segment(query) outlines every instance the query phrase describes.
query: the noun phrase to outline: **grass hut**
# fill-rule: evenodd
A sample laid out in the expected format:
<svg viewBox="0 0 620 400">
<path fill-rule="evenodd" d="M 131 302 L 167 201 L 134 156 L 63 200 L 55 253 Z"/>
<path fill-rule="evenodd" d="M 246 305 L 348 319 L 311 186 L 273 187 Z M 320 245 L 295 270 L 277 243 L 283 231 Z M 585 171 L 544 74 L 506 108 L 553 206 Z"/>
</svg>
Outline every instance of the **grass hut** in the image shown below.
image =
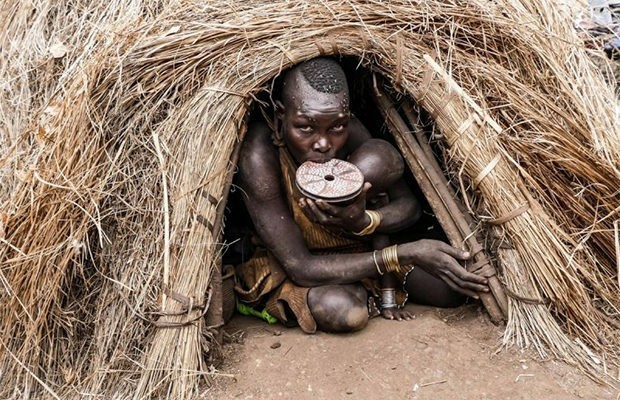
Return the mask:
<svg viewBox="0 0 620 400">
<path fill-rule="evenodd" d="M 213 306 L 221 267 L 223 216 L 249 112 L 262 102 L 274 78 L 291 65 L 321 55 L 342 56 L 382 78 L 389 91 L 414 104 L 430 117 L 442 155 L 442 168 L 456 187 L 479 229 L 495 239 L 487 244 L 509 296 L 504 344 L 537 349 L 541 357 L 562 359 L 614 385 L 620 361 L 620 304 L 618 273 L 620 189 L 620 130 L 618 102 L 572 29 L 566 5 L 549 0 L 377 1 L 196 1 L 170 0 L 25 2 L 8 0 L 0 8 L 1 33 L 0 174 L 0 355 L 1 398 L 193 398 L 213 371 L 219 325 L 203 318 Z"/>
</svg>

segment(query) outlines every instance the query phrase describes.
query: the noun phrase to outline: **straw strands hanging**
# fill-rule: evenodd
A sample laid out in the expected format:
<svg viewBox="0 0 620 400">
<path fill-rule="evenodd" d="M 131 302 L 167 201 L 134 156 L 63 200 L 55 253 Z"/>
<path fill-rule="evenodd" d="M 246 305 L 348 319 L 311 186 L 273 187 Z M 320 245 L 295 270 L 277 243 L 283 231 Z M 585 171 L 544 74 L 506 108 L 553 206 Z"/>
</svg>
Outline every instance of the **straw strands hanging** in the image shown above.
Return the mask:
<svg viewBox="0 0 620 400">
<path fill-rule="evenodd" d="M 207 327 L 202 317 L 209 307 L 213 290 L 210 283 L 219 266 L 223 209 L 236 163 L 236 150 L 245 132 L 245 117 L 257 96 L 285 67 L 321 55 L 357 56 L 363 66 L 383 75 L 392 86 L 430 112 L 445 139 L 446 169 L 461 184 L 483 228 L 508 243 L 496 251 L 502 278 L 513 295 L 504 343 L 536 348 L 543 357 L 558 357 L 612 383 L 620 361 L 620 304 L 614 224 L 620 217 L 620 126 L 617 100 L 585 53 L 561 5 L 548 0 L 462 1 L 249 1 L 57 2 L 30 2 L 6 1 L 0 10 L 2 53 L 0 71 L 3 86 L 0 123 L 0 300 L 0 369 L 2 398 L 79 398 L 89 395 L 111 398 L 192 398 L 215 371 L 210 367 L 215 327 Z M 537 302 L 518 301 L 518 297 L 542 300 Z"/>
</svg>

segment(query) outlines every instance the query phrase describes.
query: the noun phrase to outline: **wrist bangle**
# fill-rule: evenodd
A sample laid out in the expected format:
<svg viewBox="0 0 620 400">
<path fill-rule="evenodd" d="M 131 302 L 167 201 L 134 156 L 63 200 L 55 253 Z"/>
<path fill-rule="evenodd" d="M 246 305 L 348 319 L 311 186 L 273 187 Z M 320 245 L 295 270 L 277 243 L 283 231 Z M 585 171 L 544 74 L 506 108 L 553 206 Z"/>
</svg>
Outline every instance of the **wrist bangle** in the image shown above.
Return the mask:
<svg viewBox="0 0 620 400">
<path fill-rule="evenodd" d="M 386 270 L 386 272 L 395 273 L 400 271 L 401 267 L 398 259 L 397 248 L 398 245 L 393 245 L 385 248 L 381 251 L 383 263 Z"/>
<path fill-rule="evenodd" d="M 381 215 L 378 211 L 370 210 L 365 210 L 365 214 L 370 218 L 370 223 L 364 228 L 358 232 L 353 232 L 354 235 L 361 236 L 368 235 L 373 233 L 381 223 Z"/>
<path fill-rule="evenodd" d="M 376 268 L 380 276 L 384 275 L 384 273 L 380 268 L 377 261 L 376 254 L 378 250 L 374 250 L 372 254 L 374 263 Z"/>
</svg>

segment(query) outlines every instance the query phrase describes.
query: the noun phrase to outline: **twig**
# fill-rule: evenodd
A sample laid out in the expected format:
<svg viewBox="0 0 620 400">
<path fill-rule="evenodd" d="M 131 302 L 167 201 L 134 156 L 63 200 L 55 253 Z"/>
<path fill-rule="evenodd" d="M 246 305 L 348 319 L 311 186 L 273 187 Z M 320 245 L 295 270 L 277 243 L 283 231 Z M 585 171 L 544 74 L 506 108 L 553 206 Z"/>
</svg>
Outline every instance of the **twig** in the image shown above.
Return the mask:
<svg viewBox="0 0 620 400">
<path fill-rule="evenodd" d="M 446 383 L 448 381 L 445 379 L 443 380 L 436 381 L 420 384 L 419 383 L 419 387 L 423 387 L 440 384 Z"/>
<path fill-rule="evenodd" d="M 433 69 L 436 72 L 450 84 L 450 88 L 452 89 L 472 107 L 497 133 L 501 133 L 502 129 L 483 109 L 458 85 L 453 84 L 454 80 L 450 76 L 441 66 L 436 63 L 430 55 L 424 54 L 423 58 Z"/>
<path fill-rule="evenodd" d="M 154 132 L 152 136 L 156 152 L 160 165 L 160 171 L 162 176 L 163 196 L 164 231 L 164 263 L 163 284 L 164 290 L 162 290 L 162 312 L 165 312 L 166 296 L 166 289 L 168 291 L 170 270 L 170 220 L 169 209 L 168 188 L 164 157 L 161 148 L 158 134 Z"/>
<path fill-rule="evenodd" d="M 520 378 L 525 377 L 533 377 L 536 375 L 532 374 L 520 374 L 515 378 L 515 382 L 518 382 Z"/>
<path fill-rule="evenodd" d="M 620 220 L 615 220 L 613 225 L 614 227 L 614 234 L 615 242 L 616 256 L 617 276 L 617 280 L 619 288 L 620 288 L 620 237 L 619 226 Z"/>
<path fill-rule="evenodd" d="M 363 368 L 360 368 L 360 370 L 366 377 L 370 382 L 374 382 L 374 380 L 365 372 Z"/>
</svg>

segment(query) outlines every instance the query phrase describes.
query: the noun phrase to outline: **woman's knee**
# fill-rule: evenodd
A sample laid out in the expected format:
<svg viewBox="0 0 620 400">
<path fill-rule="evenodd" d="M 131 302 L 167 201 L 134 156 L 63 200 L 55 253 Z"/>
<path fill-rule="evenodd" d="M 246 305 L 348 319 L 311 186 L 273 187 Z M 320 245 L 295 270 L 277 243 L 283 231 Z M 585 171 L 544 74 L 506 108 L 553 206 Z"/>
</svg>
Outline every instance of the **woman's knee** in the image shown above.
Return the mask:
<svg viewBox="0 0 620 400">
<path fill-rule="evenodd" d="M 327 332 L 343 333 L 356 331 L 366 327 L 368 320 L 368 314 L 366 302 L 366 293 L 363 288 L 355 285 L 340 286 L 336 285 L 312 288 L 308 294 L 308 302 L 312 313 L 320 330 Z"/>
</svg>

